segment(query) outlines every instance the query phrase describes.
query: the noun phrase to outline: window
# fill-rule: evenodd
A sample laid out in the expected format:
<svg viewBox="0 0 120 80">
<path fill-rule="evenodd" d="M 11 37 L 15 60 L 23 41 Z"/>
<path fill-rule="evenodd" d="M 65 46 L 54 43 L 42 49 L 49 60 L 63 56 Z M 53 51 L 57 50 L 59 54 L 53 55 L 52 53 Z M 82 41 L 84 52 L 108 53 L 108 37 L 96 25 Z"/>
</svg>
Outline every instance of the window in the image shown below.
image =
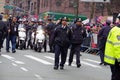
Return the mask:
<svg viewBox="0 0 120 80">
<path fill-rule="evenodd" d="M 59 7 L 60 7 L 62 2 L 60 1 L 62 0 L 57 0 L 56 2 L 56 6 Z"/>
<path fill-rule="evenodd" d="M 40 0 L 37 0 L 37 5 L 36 3 L 38 10 L 39 8 L 41 4 L 40 5 Z"/>
<path fill-rule="evenodd" d="M 96 3 L 96 11 L 98 12 L 104 9 L 104 7 L 103 3 Z"/>
<path fill-rule="evenodd" d="M 45 0 L 43 0 L 43 4 L 44 8 L 46 7 L 46 3 Z"/>
<path fill-rule="evenodd" d="M 69 0 L 69 7 L 73 7 L 74 5 L 74 0 Z"/>
<path fill-rule="evenodd" d="M 6 0 L 6 3 L 9 3 L 9 0 Z"/>
<path fill-rule="evenodd" d="M 89 8 L 90 7 L 90 3 L 86 2 L 84 5 L 85 8 Z"/>
<path fill-rule="evenodd" d="M 48 7 L 48 0 L 46 0 L 46 7 Z"/>
<path fill-rule="evenodd" d="M 30 1 L 28 1 L 28 11 L 30 8 Z"/>
<path fill-rule="evenodd" d="M 36 6 L 36 2 L 34 2 L 34 9 L 36 9 L 37 5 Z"/>
<path fill-rule="evenodd" d="M 20 8 L 22 8 L 22 3 L 20 3 Z"/>
<path fill-rule="evenodd" d="M 48 0 L 40 0 L 41 2 L 41 8 L 43 8 L 48 7 L 48 3 L 49 5 Z"/>
<path fill-rule="evenodd" d="M 31 5 L 31 10 L 33 10 L 33 2 Z"/>
<path fill-rule="evenodd" d="M 84 5 L 84 10 L 87 11 L 89 10 L 90 4 L 91 3 L 85 2 Z"/>
<path fill-rule="evenodd" d="M 42 9 L 44 5 L 44 0 L 42 0 L 41 5 Z"/>
</svg>

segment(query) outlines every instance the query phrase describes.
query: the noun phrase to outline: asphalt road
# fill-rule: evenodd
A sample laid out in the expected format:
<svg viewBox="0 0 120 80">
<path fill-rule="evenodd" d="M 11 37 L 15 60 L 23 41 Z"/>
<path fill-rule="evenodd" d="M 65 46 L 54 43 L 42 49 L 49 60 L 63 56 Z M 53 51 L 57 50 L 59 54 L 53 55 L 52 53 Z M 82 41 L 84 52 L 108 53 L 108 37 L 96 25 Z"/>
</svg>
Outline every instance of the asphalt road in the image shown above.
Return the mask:
<svg viewBox="0 0 120 80">
<path fill-rule="evenodd" d="M 82 66 L 79 68 L 77 68 L 75 62 L 75 57 L 73 62 L 72 66 L 68 66 L 68 59 L 64 68 L 66 68 L 63 70 L 54 70 L 53 67 L 54 59 L 54 55 L 53 53 L 43 52 L 39 53 L 32 50 L 17 50 L 17 52 L 15 53 L 6 53 L 5 49 L 3 48 L 1 53 L 3 54 L 0 57 L 0 80 L 110 80 L 111 74 L 109 66 L 101 66 L 99 65 L 100 61 L 99 56 L 84 53 L 80 53 L 82 54 L 81 58 L 81 62 Z M 69 56 L 69 53 L 68 54 Z"/>
</svg>

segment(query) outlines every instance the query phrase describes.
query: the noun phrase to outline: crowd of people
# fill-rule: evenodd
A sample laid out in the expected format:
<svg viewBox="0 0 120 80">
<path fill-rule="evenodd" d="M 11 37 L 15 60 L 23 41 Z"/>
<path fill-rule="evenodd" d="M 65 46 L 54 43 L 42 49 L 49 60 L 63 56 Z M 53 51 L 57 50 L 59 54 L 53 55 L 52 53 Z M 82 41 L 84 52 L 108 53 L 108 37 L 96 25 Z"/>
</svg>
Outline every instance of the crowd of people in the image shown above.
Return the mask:
<svg viewBox="0 0 120 80">
<path fill-rule="evenodd" d="M 82 24 L 82 19 L 80 18 L 76 18 L 76 19 L 73 23 L 68 25 L 68 18 L 66 17 L 59 19 L 55 24 L 51 18 L 48 18 L 46 21 L 41 19 L 36 20 L 35 18 L 31 18 L 29 21 L 27 18 L 22 18 L 10 17 L 6 22 L 2 21 L 2 17 L 0 14 L 0 51 L 3 46 L 3 42 L 5 38 L 6 40 L 6 52 L 10 52 L 9 48 L 11 47 L 12 51 L 12 53 L 15 53 L 16 52 L 16 48 L 23 49 L 28 49 L 30 48 L 36 51 L 42 52 L 41 51 L 41 50 L 43 46 L 45 53 L 48 49 L 47 48 L 47 41 L 49 41 L 49 47 L 50 51 L 49 52 L 55 53 L 54 69 L 56 70 L 60 67 L 61 71 L 62 70 L 64 69 L 64 65 L 66 61 L 68 48 L 71 46 L 70 51 L 68 65 L 71 66 L 73 61 L 73 57 L 75 53 L 76 57 L 76 64 L 77 68 L 80 68 L 81 65 L 80 60 L 80 50 L 81 46 L 85 39 L 87 37 L 91 34 L 97 34 L 97 40 L 91 40 L 94 41 L 94 46 L 92 43 L 92 47 L 97 47 L 99 48 L 99 52 L 101 61 L 100 65 L 104 64 L 105 65 L 110 64 L 111 66 L 112 76 L 112 80 L 119 80 L 120 72 L 119 65 L 120 57 L 118 53 L 120 52 L 118 48 L 120 48 L 120 35 L 119 33 L 120 29 L 118 28 L 120 23 L 120 15 L 118 18 L 119 20 L 117 25 L 115 24 L 117 27 L 112 28 L 111 23 L 108 19 L 106 22 L 106 25 L 99 24 L 95 25 L 94 25 Z M 22 36 L 24 37 L 21 38 L 20 34 L 22 34 Z M 10 40 L 12 45 L 10 47 Z M 23 36 L 23 34 L 25 34 L 25 36 Z M 40 31 L 41 29 L 42 31 L 42 32 Z M 23 32 L 25 33 L 21 33 L 22 32 Z"/>
<path fill-rule="evenodd" d="M 2 31 L 1 38 L 2 36 L 0 43 L 1 41 L 1 46 L 0 50 L 2 48 L 4 39 L 6 39 L 6 52 L 11 52 L 10 49 L 11 47 L 12 53 L 15 53 L 16 51 L 16 49 L 28 49 L 30 48 L 36 51 L 42 52 L 41 51 L 41 49 L 44 48 L 45 53 L 48 49 L 47 48 L 47 41 L 49 41 L 49 52 L 54 52 L 55 54 L 55 62 L 54 69 L 58 69 L 59 65 L 59 57 L 61 53 L 61 59 L 62 59 L 60 64 L 60 68 L 63 69 L 65 64 L 67 55 L 67 51 L 70 45 L 72 46 L 71 49 L 69 61 L 69 66 L 70 66 L 73 60 L 73 55 L 75 54 L 77 55 L 76 60 L 76 64 L 78 68 L 81 66 L 80 59 L 80 47 L 84 38 L 86 37 L 86 30 L 83 26 L 82 28 L 82 20 L 81 18 L 77 18 L 74 22 L 73 26 L 69 25 L 68 24 L 68 18 L 66 17 L 59 19 L 55 24 L 51 18 L 48 18 L 46 21 L 41 19 L 36 20 L 35 18 L 31 18 L 29 21 L 27 18 L 23 18 L 11 17 L 5 22 L 2 21 L 2 15 L 1 17 L 1 21 L 3 25 L 3 28 L 0 30 Z M 39 29 L 41 29 L 43 34 L 44 35 L 38 35 L 38 33 L 40 33 Z M 43 38 L 41 41 L 39 40 L 42 38 Z M 39 48 L 42 46 L 42 47 L 40 50 Z M 10 43 L 11 41 L 11 45 L 10 47 Z M 37 43 L 39 42 L 40 44 Z"/>
</svg>

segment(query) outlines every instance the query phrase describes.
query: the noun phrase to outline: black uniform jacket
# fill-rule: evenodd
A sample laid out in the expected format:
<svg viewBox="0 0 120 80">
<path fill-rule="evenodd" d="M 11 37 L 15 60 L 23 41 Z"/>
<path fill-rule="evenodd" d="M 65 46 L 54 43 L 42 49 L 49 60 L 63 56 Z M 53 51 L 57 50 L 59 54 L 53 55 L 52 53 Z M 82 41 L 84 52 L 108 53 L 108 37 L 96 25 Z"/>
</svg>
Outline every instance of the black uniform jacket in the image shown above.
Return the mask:
<svg viewBox="0 0 120 80">
<path fill-rule="evenodd" d="M 65 47 L 68 47 L 70 44 L 70 40 L 71 42 L 70 38 L 71 40 L 71 31 L 69 27 L 67 25 L 64 29 L 62 26 L 63 25 L 60 25 L 56 27 L 54 31 L 54 34 L 52 36 L 52 43 Z"/>
</svg>

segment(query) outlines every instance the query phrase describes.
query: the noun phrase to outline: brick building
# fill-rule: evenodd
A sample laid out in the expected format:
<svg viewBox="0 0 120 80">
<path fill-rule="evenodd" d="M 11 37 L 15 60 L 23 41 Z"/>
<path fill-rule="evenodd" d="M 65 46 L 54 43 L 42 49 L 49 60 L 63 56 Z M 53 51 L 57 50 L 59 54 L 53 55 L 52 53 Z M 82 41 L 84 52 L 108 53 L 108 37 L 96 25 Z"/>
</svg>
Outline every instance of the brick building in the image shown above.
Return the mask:
<svg viewBox="0 0 120 80">
<path fill-rule="evenodd" d="M 14 4 L 14 0 L 4 0 L 5 2 L 4 6 L 9 6 L 9 8 L 7 7 L 8 8 L 4 8 L 4 13 L 7 14 L 13 14 Z M 9 9 L 10 7 L 11 9 Z M 13 8 L 11 8 L 11 7 L 12 7 Z"/>
<path fill-rule="evenodd" d="M 110 3 L 95 3 L 85 2 L 81 2 L 81 0 L 14 0 L 14 5 L 23 10 L 21 11 L 15 11 L 15 13 L 17 12 L 18 14 L 22 14 L 20 13 L 25 14 L 40 15 L 41 13 L 48 12 L 55 12 L 66 13 L 70 13 L 75 15 L 77 14 L 77 10 L 78 10 L 78 14 L 81 14 L 87 16 L 89 19 L 92 16 L 99 16 L 104 15 L 104 16 L 108 15 L 108 9 L 106 8 L 110 7 L 107 5 Z M 76 3 L 79 2 L 79 4 Z M 8 0 L 11 1 L 13 0 Z"/>
<path fill-rule="evenodd" d="M 0 0 L 0 13 L 4 13 L 4 10 L 5 0 Z"/>
<path fill-rule="evenodd" d="M 16 5 L 23 9 L 25 10 L 23 11 L 25 11 L 32 14 L 39 15 L 40 13 L 49 12 L 47 11 L 54 12 L 58 12 L 67 13 L 76 14 L 76 11 L 77 5 L 76 1 L 78 1 L 78 0 L 14 0 Z M 80 14 L 87 15 L 85 16 L 90 17 L 91 13 L 91 7 L 92 3 L 86 3 L 79 1 L 78 8 L 78 13 Z M 94 5 L 95 9 L 94 14 L 96 16 L 98 16 L 102 14 L 107 15 L 106 10 L 105 8 L 104 11 L 102 8 L 103 4 L 102 6 L 102 3 L 98 3 Z M 102 10 L 103 10 L 103 13 L 102 13 L 101 9 Z"/>
</svg>

